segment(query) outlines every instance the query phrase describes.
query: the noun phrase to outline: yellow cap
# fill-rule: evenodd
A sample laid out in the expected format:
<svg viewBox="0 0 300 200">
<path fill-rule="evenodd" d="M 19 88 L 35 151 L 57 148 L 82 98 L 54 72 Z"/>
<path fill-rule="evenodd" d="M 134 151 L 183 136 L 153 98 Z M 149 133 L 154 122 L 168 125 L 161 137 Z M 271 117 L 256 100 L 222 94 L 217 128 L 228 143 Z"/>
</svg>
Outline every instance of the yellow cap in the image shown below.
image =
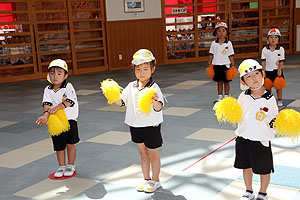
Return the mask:
<svg viewBox="0 0 300 200">
<path fill-rule="evenodd" d="M 262 67 L 256 60 L 252 59 L 247 59 L 243 61 L 242 62 L 239 66 L 238 70 L 240 75 L 240 78 L 245 75 L 253 71 L 260 69 L 262 69 Z M 243 85 L 241 82 L 240 87 L 243 90 L 247 90 L 249 87 L 247 85 Z"/>
<path fill-rule="evenodd" d="M 52 61 L 51 61 L 48 67 L 49 70 L 51 67 L 59 67 L 63 69 L 68 72 L 68 68 L 67 64 L 64 60 L 60 59 L 56 59 Z"/>
<path fill-rule="evenodd" d="M 63 69 L 67 72 L 68 72 L 68 68 L 67 64 L 64 60 L 60 59 L 56 59 L 52 61 L 51 61 L 48 67 L 48 71 L 51 67 L 59 67 Z M 49 73 L 47 75 L 47 79 L 49 83 L 53 84 L 50 78 Z"/>
<path fill-rule="evenodd" d="M 133 59 L 131 63 L 135 65 L 139 65 L 147 62 L 151 62 L 151 61 L 155 60 L 155 58 L 150 50 L 146 49 L 141 49 L 139 50 L 133 55 Z"/>
</svg>

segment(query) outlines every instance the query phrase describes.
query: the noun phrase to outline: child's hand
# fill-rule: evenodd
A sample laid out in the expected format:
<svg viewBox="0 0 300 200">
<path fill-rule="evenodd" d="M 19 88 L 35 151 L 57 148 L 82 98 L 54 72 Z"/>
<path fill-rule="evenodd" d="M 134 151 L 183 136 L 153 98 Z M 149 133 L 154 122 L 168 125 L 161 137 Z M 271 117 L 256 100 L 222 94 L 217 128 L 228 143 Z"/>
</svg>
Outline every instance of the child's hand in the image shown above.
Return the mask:
<svg viewBox="0 0 300 200">
<path fill-rule="evenodd" d="M 282 71 L 281 70 L 277 70 L 277 74 L 280 78 L 282 75 Z"/>
<path fill-rule="evenodd" d="M 44 116 L 39 117 L 36 121 L 36 124 L 40 126 L 44 126 L 47 122 L 48 118 L 47 117 L 43 115 Z"/>
<path fill-rule="evenodd" d="M 56 113 L 58 109 L 58 105 L 54 106 L 53 106 L 49 108 L 48 112 L 51 114 L 55 114 Z"/>
</svg>

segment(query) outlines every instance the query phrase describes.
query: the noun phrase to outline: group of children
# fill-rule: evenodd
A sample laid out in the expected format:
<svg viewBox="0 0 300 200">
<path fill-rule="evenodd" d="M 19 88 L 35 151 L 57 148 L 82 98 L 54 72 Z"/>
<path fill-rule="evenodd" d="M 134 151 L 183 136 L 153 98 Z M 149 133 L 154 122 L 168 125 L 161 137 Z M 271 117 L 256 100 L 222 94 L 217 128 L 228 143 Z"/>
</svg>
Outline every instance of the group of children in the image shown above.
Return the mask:
<svg viewBox="0 0 300 200">
<path fill-rule="evenodd" d="M 238 66 L 241 88 L 245 89 L 238 98 L 238 102 L 243 110 L 243 118 L 236 131 L 236 155 L 234 167 L 243 169 L 246 191 L 240 200 L 254 200 L 255 196 L 252 187 L 252 179 L 253 173 L 260 174 L 261 178 L 261 187 L 256 200 L 268 200 L 267 189 L 270 179 L 270 173 L 274 171 L 271 146 L 271 140 L 275 137 L 272 128 L 272 123 L 278 112 L 275 98 L 270 91 L 263 88 L 264 76 L 269 77 L 272 81 L 277 76 L 283 76 L 282 69 L 284 61 L 284 49 L 278 45 L 281 33 L 276 29 L 271 29 L 267 37 L 268 45 L 262 50 L 262 65 L 252 59 L 245 60 Z M 129 127 L 132 141 L 137 144 L 140 155 L 141 166 L 144 179 L 137 187 L 137 191 L 154 192 L 160 187 L 159 177 L 161 165 L 159 150 L 163 143 L 161 132 L 161 124 L 163 120 L 162 109 L 164 105 L 164 97 L 158 85 L 152 78 L 156 68 L 156 60 L 150 50 L 141 49 L 133 55 L 132 64 L 135 72 L 136 80 L 129 83 L 122 92 L 121 98 L 114 103 L 120 106 L 126 106 L 125 122 Z M 72 176 L 75 171 L 75 163 L 76 151 L 75 144 L 79 142 L 77 123 L 78 111 L 78 105 L 76 93 L 71 83 L 66 80 L 68 76 L 68 68 L 65 61 L 58 59 L 51 62 L 48 68 L 48 80 L 51 84 L 44 89 L 43 105 L 44 111 L 42 116 L 37 119 L 36 123 L 41 126 L 46 124 L 50 116 L 60 109 L 64 109 L 70 124 L 70 130 L 57 136 L 52 136 L 54 150 L 56 151 L 59 167 L 54 174 L 55 177 Z M 208 65 L 213 64 L 215 75 L 213 79 L 218 83 L 218 100 L 223 99 L 223 85 L 225 92 L 224 98 L 229 96 L 230 84 L 226 77 L 226 72 L 230 67 L 234 67 L 234 53 L 232 44 L 228 39 L 228 28 L 225 22 L 216 23 L 214 34 L 218 39 L 211 44 Z M 152 108 L 149 115 L 144 114 L 138 111 L 137 95 L 147 87 L 157 88 L 157 92 L 152 97 Z M 277 90 L 278 106 L 282 106 L 282 90 Z M 67 146 L 68 164 L 65 163 L 65 150 Z"/>
</svg>

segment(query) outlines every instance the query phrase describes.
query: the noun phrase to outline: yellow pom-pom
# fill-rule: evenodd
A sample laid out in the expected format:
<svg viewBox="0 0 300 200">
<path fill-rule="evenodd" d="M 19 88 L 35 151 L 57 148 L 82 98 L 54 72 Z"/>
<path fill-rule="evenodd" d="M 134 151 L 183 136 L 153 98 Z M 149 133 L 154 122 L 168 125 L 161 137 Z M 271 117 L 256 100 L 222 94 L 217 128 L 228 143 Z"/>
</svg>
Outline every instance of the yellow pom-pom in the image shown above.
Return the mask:
<svg viewBox="0 0 300 200">
<path fill-rule="evenodd" d="M 48 124 L 48 131 L 50 135 L 55 136 L 59 135 L 64 132 L 68 131 L 70 129 L 70 125 L 67 117 L 64 111 L 65 110 L 59 109 L 55 114 L 51 114 L 49 117 L 47 124 Z"/>
<path fill-rule="evenodd" d="M 238 123 L 241 121 L 242 117 L 242 110 L 236 99 L 232 97 L 228 97 L 224 99 L 219 101 L 214 105 L 213 110 L 215 110 L 215 113 L 217 117 L 217 119 L 221 124 L 222 122 L 224 123 L 228 122 L 232 124 L 235 128 L 237 122 Z"/>
<path fill-rule="evenodd" d="M 111 104 L 121 99 L 121 92 L 122 88 L 118 85 L 118 83 L 111 79 L 107 79 L 102 82 L 101 83 L 101 87 L 100 87 L 103 93 L 107 99 L 109 104 Z"/>
<path fill-rule="evenodd" d="M 153 96 L 157 91 L 157 89 L 155 88 L 144 88 L 144 89 L 140 91 L 137 98 L 138 102 L 139 110 L 146 114 L 149 114 L 151 111 L 151 109 L 153 101 Z"/>
<path fill-rule="evenodd" d="M 291 137 L 292 139 L 296 138 L 298 139 L 300 132 L 300 113 L 292 109 L 284 109 L 286 110 L 282 110 L 276 117 L 275 121 L 273 125 L 275 131 L 278 135 Z"/>
</svg>

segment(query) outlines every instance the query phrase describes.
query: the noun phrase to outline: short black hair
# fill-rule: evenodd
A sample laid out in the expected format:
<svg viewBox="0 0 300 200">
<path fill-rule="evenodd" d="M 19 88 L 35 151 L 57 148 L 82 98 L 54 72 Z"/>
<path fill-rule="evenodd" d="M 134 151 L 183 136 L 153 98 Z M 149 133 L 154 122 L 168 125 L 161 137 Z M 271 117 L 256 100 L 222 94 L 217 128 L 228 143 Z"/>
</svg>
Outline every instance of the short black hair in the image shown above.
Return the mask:
<svg viewBox="0 0 300 200">
<path fill-rule="evenodd" d="M 220 27 L 216 28 L 213 33 L 213 36 L 217 36 L 216 35 L 217 30 L 221 27 L 223 27 L 226 29 L 226 34 L 228 38 L 229 32 L 228 28 L 224 27 L 224 26 L 220 26 Z"/>
<path fill-rule="evenodd" d="M 53 68 L 56 69 L 54 68 L 59 68 L 63 70 L 65 73 L 66 74 L 68 74 L 68 72 L 64 69 L 58 66 L 53 66 L 49 68 L 48 71 L 49 73 L 51 69 Z"/>
</svg>

